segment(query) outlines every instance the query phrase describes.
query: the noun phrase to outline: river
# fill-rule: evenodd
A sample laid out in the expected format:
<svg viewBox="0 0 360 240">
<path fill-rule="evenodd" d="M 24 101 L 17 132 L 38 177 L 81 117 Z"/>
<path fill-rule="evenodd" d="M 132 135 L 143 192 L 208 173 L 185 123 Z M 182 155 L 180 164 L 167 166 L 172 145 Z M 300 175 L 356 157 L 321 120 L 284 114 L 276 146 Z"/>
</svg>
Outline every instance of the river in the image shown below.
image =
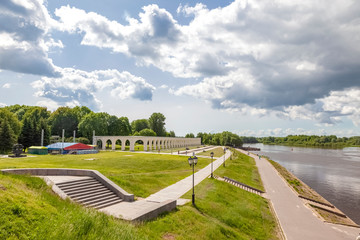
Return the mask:
<svg viewBox="0 0 360 240">
<path fill-rule="evenodd" d="M 274 145 L 252 144 L 244 144 L 244 146 L 251 146 L 260 148 L 261 152 L 254 152 L 267 156 L 271 159 L 279 163 L 324 197 L 347 215 L 358 224 L 360 224 L 360 148 L 328 149 L 313 148 L 293 147 Z"/>
</svg>

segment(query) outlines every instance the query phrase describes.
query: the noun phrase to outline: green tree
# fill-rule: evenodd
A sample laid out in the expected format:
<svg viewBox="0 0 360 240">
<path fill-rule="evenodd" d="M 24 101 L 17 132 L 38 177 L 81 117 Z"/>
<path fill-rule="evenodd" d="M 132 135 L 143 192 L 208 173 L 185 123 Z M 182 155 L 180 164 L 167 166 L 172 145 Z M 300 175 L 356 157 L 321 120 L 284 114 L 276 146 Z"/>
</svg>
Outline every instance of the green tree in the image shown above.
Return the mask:
<svg viewBox="0 0 360 240">
<path fill-rule="evenodd" d="M 50 128 L 48 125 L 48 119 L 50 115 L 49 111 L 45 108 L 41 107 L 35 107 L 30 110 L 29 109 L 23 117 L 23 124 L 19 138 L 19 142 L 24 146 L 24 150 L 31 146 L 41 146 L 41 133 L 44 129 L 44 145 L 48 145 L 50 142 Z"/>
<path fill-rule="evenodd" d="M 0 152 L 2 153 L 6 153 L 10 151 L 15 143 L 16 143 L 16 136 L 9 123 L 7 118 L 3 118 L 0 125 Z"/>
<path fill-rule="evenodd" d="M 193 133 L 189 133 L 185 135 L 185 138 L 195 138 L 194 134 Z"/>
<path fill-rule="evenodd" d="M 78 129 L 79 120 L 78 115 L 79 113 L 75 111 L 69 107 L 59 107 L 57 110 L 52 113 L 49 119 L 51 126 L 51 133 L 57 135 L 62 136 L 62 130 L 65 129 L 65 137 L 70 137 L 73 135 L 73 131 Z"/>
<path fill-rule="evenodd" d="M 0 125 L 6 118 L 7 122 L 14 133 L 17 140 L 17 138 L 20 133 L 21 129 L 21 125 L 18 119 L 17 120 L 17 116 L 6 108 L 0 108 Z"/>
<path fill-rule="evenodd" d="M 119 118 L 121 122 L 121 124 L 120 135 L 123 136 L 127 136 L 131 135 L 132 131 L 130 123 L 127 117 L 121 117 Z"/>
<path fill-rule="evenodd" d="M 141 130 L 150 128 L 148 119 L 138 119 L 131 122 L 131 127 L 133 132 L 140 132 Z"/>
<path fill-rule="evenodd" d="M 175 132 L 174 131 L 170 131 L 168 135 L 168 137 L 176 137 Z"/>
<path fill-rule="evenodd" d="M 160 113 L 154 113 L 150 116 L 149 121 L 150 129 L 152 129 L 157 135 L 158 136 L 165 136 L 166 134 L 165 123 L 165 119 L 166 119 L 164 115 Z"/>
<path fill-rule="evenodd" d="M 143 129 L 139 132 L 138 133 L 139 135 L 137 136 L 156 136 L 156 134 L 153 130 L 146 128 L 148 129 Z"/>
<path fill-rule="evenodd" d="M 108 120 L 110 116 L 109 114 L 105 113 L 102 112 L 98 113 L 91 112 L 85 116 L 79 124 L 79 130 L 81 133 L 83 137 L 85 137 L 91 141 L 92 139 L 93 134 L 93 130 L 95 130 L 95 134 L 98 136 L 104 136 L 108 135 Z"/>
</svg>

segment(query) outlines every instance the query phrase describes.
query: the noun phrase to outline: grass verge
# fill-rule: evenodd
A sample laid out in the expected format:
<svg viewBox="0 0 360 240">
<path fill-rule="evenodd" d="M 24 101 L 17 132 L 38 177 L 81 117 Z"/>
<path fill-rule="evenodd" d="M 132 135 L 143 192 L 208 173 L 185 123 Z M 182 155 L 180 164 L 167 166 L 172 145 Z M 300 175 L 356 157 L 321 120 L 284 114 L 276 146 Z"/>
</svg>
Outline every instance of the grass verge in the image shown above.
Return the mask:
<svg viewBox="0 0 360 240">
<path fill-rule="evenodd" d="M 97 154 L 79 155 L 34 155 L 34 157 L 30 157 L 14 159 L 10 158 L 0 158 L 0 169 L 11 168 L 64 168 L 87 169 L 93 169 L 99 171 L 127 191 L 139 197 L 146 197 L 190 175 L 192 172 L 188 165 L 187 156 L 182 156 L 138 153 L 132 152 L 111 152 L 105 151 Z M 211 159 L 199 158 L 197 170 L 205 167 Z M 87 159 L 95 159 L 93 160 L 85 160 Z"/>
<path fill-rule="evenodd" d="M 210 157 L 210 153 L 212 152 L 214 153 L 214 157 L 220 157 L 224 155 L 224 151 L 222 147 L 218 147 L 216 148 L 207 150 L 204 152 L 198 153 L 195 155 L 199 156 L 197 155 L 202 156 L 206 156 Z"/>
</svg>

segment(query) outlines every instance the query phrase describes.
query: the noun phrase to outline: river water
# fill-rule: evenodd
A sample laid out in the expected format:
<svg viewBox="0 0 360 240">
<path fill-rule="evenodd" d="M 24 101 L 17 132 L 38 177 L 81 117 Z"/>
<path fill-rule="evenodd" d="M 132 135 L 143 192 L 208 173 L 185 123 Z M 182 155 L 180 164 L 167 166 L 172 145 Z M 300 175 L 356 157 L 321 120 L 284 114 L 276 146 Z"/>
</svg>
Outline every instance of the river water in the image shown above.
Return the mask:
<svg viewBox="0 0 360 240">
<path fill-rule="evenodd" d="M 273 145 L 253 144 L 244 144 L 244 146 L 251 146 L 260 148 L 261 152 L 254 152 L 267 156 L 271 159 L 279 163 L 324 197 L 347 215 L 358 224 L 360 224 L 360 148 L 329 149 L 311 148 L 293 147 Z"/>
</svg>

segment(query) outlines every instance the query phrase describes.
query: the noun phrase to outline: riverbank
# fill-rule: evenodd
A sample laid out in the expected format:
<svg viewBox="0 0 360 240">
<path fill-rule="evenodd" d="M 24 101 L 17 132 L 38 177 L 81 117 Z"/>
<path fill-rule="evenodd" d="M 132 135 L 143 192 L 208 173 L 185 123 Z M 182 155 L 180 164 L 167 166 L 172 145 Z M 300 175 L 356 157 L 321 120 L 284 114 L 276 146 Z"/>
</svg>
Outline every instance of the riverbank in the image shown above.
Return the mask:
<svg viewBox="0 0 360 240">
<path fill-rule="evenodd" d="M 348 226 L 359 227 L 356 223 L 340 210 L 337 208 L 317 192 L 307 185 L 281 165 L 265 156 L 262 157 L 266 159 L 270 162 L 291 188 L 293 190 L 297 193 L 300 198 L 302 198 L 306 205 L 310 207 L 316 214 L 319 218 L 326 222 Z"/>
</svg>

